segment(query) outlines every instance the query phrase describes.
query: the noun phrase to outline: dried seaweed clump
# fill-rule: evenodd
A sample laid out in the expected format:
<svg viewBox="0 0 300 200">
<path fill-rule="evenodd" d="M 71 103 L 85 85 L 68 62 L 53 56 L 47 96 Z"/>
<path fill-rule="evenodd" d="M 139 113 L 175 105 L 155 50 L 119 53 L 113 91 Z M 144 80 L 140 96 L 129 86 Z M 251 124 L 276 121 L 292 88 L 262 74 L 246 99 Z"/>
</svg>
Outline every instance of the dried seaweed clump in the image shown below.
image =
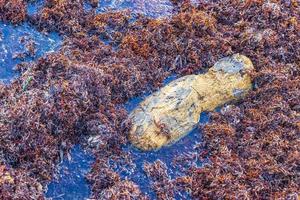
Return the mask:
<svg viewBox="0 0 300 200">
<path fill-rule="evenodd" d="M 166 164 L 159 160 L 154 161 L 156 162 L 150 163 L 145 163 L 144 166 L 144 170 L 147 175 L 147 177 L 151 180 L 152 184 L 151 185 L 156 194 L 157 198 L 160 199 L 173 199 L 175 196 L 173 183 L 168 174 Z"/>
<path fill-rule="evenodd" d="M 146 200 L 147 199 L 140 191 L 138 185 L 130 181 L 122 181 L 118 182 L 113 186 L 101 192 L 101 193 L 98 199 L 105 199 L 109 200 L 126 199 Z"/>
<path fill-rule="evenodd" d="M 30 21 L 38 27 L 39 29 L 49 31 L 57 31 L 61 33 L 70 35 L 73 34 L 78 33 L 82 31 L 81 23 L 83 23 L 85 19 L 84 9 L 83 8 L 83 0 L 74 1 L 64 0 L 45 0 L 44 6 L 35 16 L 31 17 Z"/>
<path fill-rule="evenodd" d="M 14 196 L 13 200 L 14 199 L 22 199 L 24 198 L 24 194 L 30 194 L 30 198 L 33 199 L 42 199 L 43 197 L 43 192 L 41 184 L 34 179 L 27 176 L 25 171 L 21 170 L 16 170 L 8 167 L 4 165 L 0 165 L 0 198 L 3 199 L 11 199 L 13 194 Z"/>
<path fill-rule="evenodd" d="M 26 1 L 22 0 L 0 0 L 0 21 L 9 22 L 16 24 L 24 21 L 26 17 L 27 8 L 27 4 Z"/>
<path fill-rule="evenodd" d="M 255 198 L 274 199 L 284 197 L 296 200 L 300 190 L 300 184 L 299 168 L 300 164 L 299 155 L 300 150 L 299 143 L 300 124 L 299 123 L 300 87 L 300 70 L 299 66 L 279 65 L 271 70 L 261 71 L 256 81 L 263 82 L 268 81 L 272 78 L 272 84 L 259 85 L 258 89 L 250 94 L 239 106 L 228 106 L 222 109 L 220 113 L 215 113 L 212 118 L 212 122 L 204 127 L 204 140 L 210 152 L 210 165 L 203 168 L 195 168 L 191 170 L 191 177 L 193 177 L 192 189 L 192 193 L 195 198 L 213 198 L 217 196 L 222 196 L 231 199 Z M 289 72 L 285 73 L 281 70 Z M 277 68 L 276 72 L 273 71 Z"/>
<path fill-rule="evenodd" d="M 117 122 L 121 123 L 125 117 L 121 115 L 122 110 L 112 106 L 111 99 L 111 88 L 106 86 L 102 71 L 98 69 L 90 67 L 86 67 L 77 63 L 73 63 L 64 56 L 56 54 L 52 54 L 45 58 L 40 59 L 25 72 L 19 79 L 8 86 L 2 86 L 0 92 L 1 99 L 0 104 L 0 115 L 1 119 L 0 124 L 1 129 L 0 148 L 4 154 L 5 163 L 17 168 L 22 168 L 31 171 L 32 175 L 41 181 L 50 181 L 55 164 L 58 160 L 58 156 L 61 151 L 65 152 L 71 144 L 78 142 L 79 138 L 88 135 L 92 135 L 96 132 L 101 135 L 106 134 L 102 141 L 105 148 L 114 147 L 113 144 L 121 144 L 124 136 L 115 137 L 114 133 L 119 126 Z M 118 115 L 114 114 L 118 111 Z"/>
<path fill-rule="evenodd" d="M 96 8 L 99 4 L 99 0 L 87 0 L 88 3 L 94 8 Z"/>
<path fill-rule="evenodd" d="M 93 164 L 93 169 L 98 169 L 92 171 L 87 177 L 90 182 L 93 186 L 92 188 L 93 194 L 90 198 L 99 199 L 148 199 L 141 192 L 138 186 L 134 183 L 130 181 L 126 180 L 121 180 L 120 176 L 106 165 L 105 158 L 102 154 L 102 160 L 98 155 L 98 160 Z"/>
</svg>

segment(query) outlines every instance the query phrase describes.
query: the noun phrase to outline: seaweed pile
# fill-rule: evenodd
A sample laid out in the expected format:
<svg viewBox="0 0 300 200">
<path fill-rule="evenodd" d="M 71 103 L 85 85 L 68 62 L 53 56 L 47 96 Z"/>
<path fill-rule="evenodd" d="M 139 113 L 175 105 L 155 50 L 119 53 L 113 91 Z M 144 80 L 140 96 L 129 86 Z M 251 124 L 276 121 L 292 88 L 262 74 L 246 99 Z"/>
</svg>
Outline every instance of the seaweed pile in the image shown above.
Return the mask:
<svg viewBox="0 0 300 200">
<path fill-rule="evenodd" d="M 196 147 L 198 160 L 209 158 L 210 163 L 202 167 L 191 166 L 186 176 L 171 179 L 166 172 L 166 165 L 159 161 L 144 164 L 144 171 L 153 178 L 151 182 L 158 199 L 175 198 L 177 191 L 186 191 L 195 199 L 216 199 L 220 198 L 251 199 L 298 198 L 300 189 L 300 65 L 300 3 L 296 0 L 275 1 L 251 0 L 199 1 L 196 5 L 186 1 L 172 1 L 174 8 L 174 15 L 164 18 L 153 19 L 143 15 L 131 14 L 130 10 L 97 13 L 95 8 L 84 10 L 84 3 L 91 3 L 93 7 L 97 7 L 97 1 L 46 0 L 42 8 L 32 16 L 26 14 L 27 1 L 17 0 L 10 1 L 0 0 L 0 21 L 15 23 L 27 21 L 43 32 L 58 31 L 65 39 L 59 50 L 43 57 L 32 63 L 18 65 L 21 75 L 9 85 L 0 84 L 0 199 L 43 198 L 43 188 L 53 177 L 57 163 L 76 144 L 83 144 L 94 153 L 96 160 L 87 178 L 92 186 L 91 198 L 100 199 L 147 199 L 136 183 L 122 179 L 108 164 L 110 160 L 132 163 L 131 156 L 122 150 L 122 146 L 127 143 L 127 135 L 130 124 L 124 123 L 128 115 L 123 105 L 128 99 L 154 90 L 161 86 L 164 79 L 174 73 L 179 76 L 199 72 L 211 66 L 220 58 L 236 53 L 241 53 L 251 58 L 256 69 L 253 75 L 254 89 L 246 98 L 232 106 L 225 106 L 220 113 L 212 113 L 212 118 L 210 123 L 201 127 L 204 140 L 203 144 Z M 184 155 L 179 160 L 190 159 Z"/>
<path fill-rule="evenodd" d="M 23 0 L 1 0 L 0 3 L 0 20 L 6 22 L 11 22 L 15 24 L 20 23 L 24 21 L 26 17 L 26 14 L 27 2 Z"/>
</svg>

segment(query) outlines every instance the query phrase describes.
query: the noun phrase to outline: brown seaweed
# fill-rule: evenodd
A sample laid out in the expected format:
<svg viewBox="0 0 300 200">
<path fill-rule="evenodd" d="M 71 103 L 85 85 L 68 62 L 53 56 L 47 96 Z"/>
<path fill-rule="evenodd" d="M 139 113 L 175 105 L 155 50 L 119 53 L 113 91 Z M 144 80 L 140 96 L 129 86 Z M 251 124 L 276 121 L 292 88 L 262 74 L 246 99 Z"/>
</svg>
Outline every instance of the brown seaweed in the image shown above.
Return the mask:
<svg viewBox="0 0 300 200">
<path fill-rule="evenodd" d="M 203 127 L 203 148 L 196 148 L 198 158 L 209 157 L 209 164 L 202 167 L 192 166 L 185 176 L 170 180 L 166 177 L 163 164 L 157 162 L 144 165 L 146 172 L 156 179 L 151 182 L 158 198 L 164 199 L 166 192 L 171 199 L 176 191 L 186 191 L 195 199 L 266 199 L 283 198 L 298 199 L 300 190 L 299 157 L 300 146 L 299 142 L 300 124 L 299 120 L 300 78 L 300 6 L 297 0 L 282 1 L 278 0 L 269 1 L 255 0 L 238 1 L 234 0 L 216 1 L 201 1 L 195 7 L 187 1 L 173 1 L 177 8 L 177 13 L 169 18 L 150 19 L 144 16 L 136 16 L 135 22 L 129 22 L 132 17 L 129 11 L 124 11 L 96 14 L 93 9 L 87 12 L 83 8 L 83 1 L 59 0 L 47 0 L 44 6 L 34 17 L 28 17 L 28 21 L 38 28 L 45 31 L 57 31 L 66 38 L 60 50 L 45 56 L 30 64 L 19 65 L 22 75 L 10 85 L 0 84 L 0 159 L 1 165 L 0 196 L 6 199 L 30 198 L 33 193 L 37 199 L 41 197 L 40 184 L 44 186 L 53 178 L 60 152 L 66 153 L 76 143 L 87 144 L 92 141 L 90 148 L 95 154 L 96 160 L 88 177 L 92 187 L 92 198 L 100 199 L 104 198 L 111 199 L 124 198 L 131 199 L 144 198 L 135 183 L 123 180 L 107 166 L 107 161 L 125 159 L 130 163 L 132 159 L 122 151 L 121 145 L 127 143 L 128 125 L 124 123 L 128 115 L 121 105 L 132 97 L 154 90 L 162 85 L 162 81 L 171 73 L 175 73 L 179 76 L 198 72 L 212 65 L 219 58 L 236 53 L 247 55 L 253 62 L 257 72 L 252 75 L 254 80 L 254 90 L 234 106 L 224 107 L 220 113 L 212 113 L 212 121 Z M 0 1 L 0 21 L 18 23 L 25 20 L 26 3 L 22 1 Z M 99 38 L 109 39 L 109 45 L 105 45 Z M 12 182 L 2 176 L 12 178 L 20 181 Z M 33 190 L 28 190 L 28 185 L 32 186 Z M 182 160 L 191 158 L 183 156 Z"/>
<path fill-rule="evenodd" d="M 1 0 L 0 3 L 0 20 L 6 22 L 12 22 L 13 24 L 17 24 L 25 21 L 26 15 L 27 4 L 26 1 L 22 0 Z"/>
</svg>

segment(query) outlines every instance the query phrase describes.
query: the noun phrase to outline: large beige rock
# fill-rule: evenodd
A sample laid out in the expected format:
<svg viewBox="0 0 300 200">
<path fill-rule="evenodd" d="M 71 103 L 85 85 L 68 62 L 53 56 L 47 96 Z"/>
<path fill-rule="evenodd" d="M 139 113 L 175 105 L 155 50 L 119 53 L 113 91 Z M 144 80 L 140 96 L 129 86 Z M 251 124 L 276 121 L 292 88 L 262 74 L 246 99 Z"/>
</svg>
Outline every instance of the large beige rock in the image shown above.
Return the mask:
<svg viewBox="0 0 300 200">
<path fill-rule="evenodd" d="M 211 111 L 227 102 L 241 98 L 250 90 L 252 86 L 249 72 L 255 69 L 250 59 L 243 55 L 235 54 L 235 55 L 221 59 L 205 74 L 184 76 L 170 83 L 144 100 L 129 116 L 132 123 L 129 138 L 133 145 L 142 150 L 151 150 L 158 149 L 164 146 L 172 144 L 190 132 L 198 123 L 201 111 Z"/>
</svg>

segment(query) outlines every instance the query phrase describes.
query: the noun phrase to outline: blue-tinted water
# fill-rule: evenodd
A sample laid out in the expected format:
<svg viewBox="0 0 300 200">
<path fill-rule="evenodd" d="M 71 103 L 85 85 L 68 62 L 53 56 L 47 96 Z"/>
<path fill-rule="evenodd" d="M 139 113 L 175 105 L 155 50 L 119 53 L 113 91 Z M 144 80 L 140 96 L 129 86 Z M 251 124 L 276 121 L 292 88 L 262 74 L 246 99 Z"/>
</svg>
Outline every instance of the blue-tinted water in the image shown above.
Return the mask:
<svg viewBox="0 0 300 200">
<path fill-rule="evenodd" d="M 102 13 L 110 11 L 129 10 L 134 14 L 142 14 L 149 17 L 154 18 L 169 16 L 173 14 L 174 14 L 174 9 L 172 3 L 168 0 L 159 0 L 161 1 L 153 0 L 146 0 L 148 1 L 140 0 L 100 0 L 97 9 L 96 7 L 96 12 L 98 13 Z M 86 11 L 90 11 L 92 8 L 90 4 L 86 3 L 84 3 L 84 7 Z"/>
<path fill-rule="evenodd" d="M 100 0 L 97 8 L 96 11 L 97 12 L 99 13 L 106 12 L 109 10 L 120 10 L 133 8 L 133 3 L 131 1 L 109 0 Z"/>
<path fill-rule="evenodd" d="M 77 146 L 73 147 L 70 153 L 71 158 L 70 162 L 66 157 L 61 164 L 58 165 L 59 175 L 58 179 L 52 182 L 48 185 L 48 189 L 45 195 L 47 198 L 51 198 L 54 200 L 79 200 L 88 198 L 90 194 L 90 188 L 85 178 L 85 176 L 88 172 L 94 159 L 92 155 L 88 153 L 86 153 L 79 145 L 75 145 Z"/>
<path fill-rule="evenodd" d="M 37 13 L 39 10 L 40 9 L 43 7 L 45 1 L 43 0 L 37 0 L 33 2 L 29 2 L 27 6 L 27 12 L 29 15 L 33 15 Z"/>
<path fill-rule="evenodd" d="M 18 74 L 13 70 L 16 65 L 24 61 L 32 61 L 44 55 L 45 53 L 52 52 L 59 48 L 62 40 L 60 36 L 55 33 L 51 33 L 47 35 L 40 33 L 27 23 L 22 24 L 17 26 L 0 22 L 0 81 L 9 82 L 13 78 L 17 77 Z M 36 51 L 35 55 L 30 55 L 26 49 L 26 44 L 31 41 L 34 42 Z M 23 58 L 13 58 L 19 53 L 23 53 Z"/>
</svg>

